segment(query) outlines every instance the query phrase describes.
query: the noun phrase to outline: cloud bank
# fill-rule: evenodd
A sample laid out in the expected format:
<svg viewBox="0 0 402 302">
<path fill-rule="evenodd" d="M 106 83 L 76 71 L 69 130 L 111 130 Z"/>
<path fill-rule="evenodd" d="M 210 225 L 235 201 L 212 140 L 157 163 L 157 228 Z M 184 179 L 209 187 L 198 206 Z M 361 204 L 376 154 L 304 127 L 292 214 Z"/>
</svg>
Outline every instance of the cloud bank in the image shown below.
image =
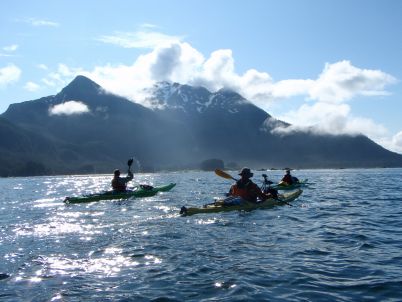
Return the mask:
<svg viewBox="0 0 402 302">
<path fill-rule="evenodd" d="M 310 129 L 312 125 L 317 132 L 339 134 L 343 133 L 354 134 L 362 133 L 392 150 L 397 150 L 397 144 L 401 142 L 399 136 L 391 138 L 385 127 L 367 118 L 355 116 L 352 112 L 349 102 L 359 96 L 369 97 L 390 95 L 386 88 L 397 81 L 394 77 L 380 70 L 359 68 L 346 60 L 325 64 L 321 73 L 314 79 L 290 79 L 277 81 L 267 72 L 250 69 L 242 74 L 236 73 L 234 56 L 230 49 L 218 49 L 206 57 L 182 38 L 149 31 L 150 26 L 146 29 L 135 33 L 118 32 L 112 35 L 101 36 L 96 40 L 126 48 L 144 48 L 149 50 L 135 59 L 133 63 L 128 65 L 118 64 L 110 64 L 94 67 L 91 71 L 60 64 L 57 71 L 49 74 L 42 82 L 46 85 L 56 87 L 69 81 L 77 74 L 88 76 L 107 90 L 148 106 L 146 90 L 158 81 L 167 81 L 205 87 L 211 91 L 226 88 L 234 90 L 268 112 L 283 100 L 292 101 L 292 97 L 304 102 L 297 108 L 282 114 L 278 118 L 294 125 L 287 129 L 277 129 L 276 131 L 284 133 L 295 130 Z"/>
<path fill-rule="evenodd" d="M 87 105 L 81 102 L 71 100 L 54 106 L 49 108 L 49 114 L 52 115 L 74 115 L 87 113 L 90 111 Z"/>
</svg>

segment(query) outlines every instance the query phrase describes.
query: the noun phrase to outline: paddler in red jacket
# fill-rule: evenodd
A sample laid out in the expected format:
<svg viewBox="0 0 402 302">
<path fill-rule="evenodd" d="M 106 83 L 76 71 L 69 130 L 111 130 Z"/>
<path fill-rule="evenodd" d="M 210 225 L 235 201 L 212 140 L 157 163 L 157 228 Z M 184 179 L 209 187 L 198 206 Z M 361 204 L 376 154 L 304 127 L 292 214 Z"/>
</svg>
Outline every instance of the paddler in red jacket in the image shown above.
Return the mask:
<svg viewBox="0 0 402 302">
<path fill-rule="evenodd" d="M 251 202 L 256 203 L 258 197 L 262 201 L 266 200 L 267 198 L 271 197 L 270 194 L 266 194 L 262 192 L 260 188 L 254 183 L 249 179 L 254 176 L 249 168 L 243 168 L 238 175 L 240 175 L 241 179 L 236 181 L 236 183 L 231 187 L 228 195 L 235 197 L 240 197 L 245 200 Z"/>
</svg>

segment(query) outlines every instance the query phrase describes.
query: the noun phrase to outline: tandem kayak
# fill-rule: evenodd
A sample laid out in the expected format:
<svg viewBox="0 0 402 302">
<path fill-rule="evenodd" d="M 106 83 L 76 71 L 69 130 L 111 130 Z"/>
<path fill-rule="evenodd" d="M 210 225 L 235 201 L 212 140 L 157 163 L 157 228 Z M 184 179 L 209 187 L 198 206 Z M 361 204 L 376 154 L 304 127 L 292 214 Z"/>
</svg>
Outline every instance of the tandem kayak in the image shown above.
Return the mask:
<svg viewBox="0 0 402 302">
<path fill-rule="evenodd" d="M 271 185 L 271 189 L 272 188 L 279 190 L 293 190 L 298 188 L 303 187 L 308 185 L 308 179 L 305 179 L 290 185 L 283 182 L 281 182 L 275 185 Z"/>
<path fill-rule="evenodd" d="M 106 200 L 124 199 L 133 198 L 150 197 L 155 195 L 159 192 L 165 192 L 170 190 L 177 184 L 171 183 L 166 185 L 157 187 L 142 185 L 136 187 L 132 190 L 129 190 L 125 192 L 120 192 L 108 191 L 100 193 L 90 194 L 77 197 L 66 197 L 64 201 L 66 203 L 82 203 Z"/>
<path fill-rule="evenodd" d="M 216 201 L 215 203 L 211 204 L 204 205 L 203 207 L 190 207 L 188 208 L 184 206 L 181 208 L 180 213 L 183 216 L 188 216 L 201 213 L 212 213 L 232 211 L 238 210 L 249 211 L 256 209 L 271 208 L 274 206 L 287 204 L 292 201 L 293 201 L 302 194 L 302 190 L 300 189 L 295 190 L 295 191 L 282 194 L 278 194 L 278 199 L 270 198 L 262 202 L 254 203 L 243 201 L 243 203 L 238 205 L 229 205 L 224 203 L 224 200 Z"/>
</svg>

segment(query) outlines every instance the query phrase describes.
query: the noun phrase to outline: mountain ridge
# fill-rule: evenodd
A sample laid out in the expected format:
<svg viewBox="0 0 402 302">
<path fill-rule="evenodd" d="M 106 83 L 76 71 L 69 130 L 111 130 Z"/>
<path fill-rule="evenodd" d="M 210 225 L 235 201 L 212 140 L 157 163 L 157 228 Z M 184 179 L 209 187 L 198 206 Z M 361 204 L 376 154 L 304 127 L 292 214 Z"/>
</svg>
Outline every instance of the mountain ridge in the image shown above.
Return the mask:
<svg viewBox="0 0 402 302">
<path fill-rule="evenodd" d="M 77 76 L 72 82 L 55 95 L 11 105 L 0 117 L 17 128 L 35 135 L 36 139 L 54 151 L 47 161 L 44 152 L 34 152 L 27 157 L 14 150 L 15 160 L 23 167 L 26 160 L 43 165 L 50 174 L 86 173 L 109 172 L 134 155 L 141 164 L 136 169 L 148 170 L 197 168 L 202 161 L 211 158 L 219 158 L 227 163 L 232 162 L 253 167 L 337 168 L 360 167 L 391 167 L 402 166 L 402 156 L 387 150 L 376 144 L 363 135 L 352 136 L 344 135 L 336 136 L 297 132 L 285 135 L 274 134 L 272 130 L 279 125 L 285 127 L 290 125 L 275 118 L 240 95 L 230 90 L 222 90 L 211 92 L 204 88 L 165 82 L 158 83 L 150 89 L 150 103 L 154 104 L 153 110 L 144 106 L 117 95 L 108 92 L 95 82 L 83 76 Z M 71 101 L 78 102 L 88 107 L 88 111 L 80 114 L 51 114 L 50 109 L 55 106 L 67 103 Z M 0 151 L 8 152 L 7 145 L 0 143 Z M 12 175 L 12 171 L 2 173 L 0 168 L 0 175 Z M 1 131 L 0 141 L 7 131 Z M 0 128 L 8 128 L 0 123 Z"/>
</svg>

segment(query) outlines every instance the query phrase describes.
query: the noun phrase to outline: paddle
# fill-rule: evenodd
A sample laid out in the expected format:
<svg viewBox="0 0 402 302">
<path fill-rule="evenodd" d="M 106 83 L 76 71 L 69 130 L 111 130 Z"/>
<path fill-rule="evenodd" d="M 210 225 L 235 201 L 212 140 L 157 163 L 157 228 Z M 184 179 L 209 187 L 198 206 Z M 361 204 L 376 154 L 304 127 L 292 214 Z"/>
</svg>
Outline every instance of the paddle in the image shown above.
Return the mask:
<svg viewBox="0 0 402 302">
<path fill-rule="evenodd" d="M 131 170 L 131 167 L 133 163 L 133 158 L 130 158 L 127 163 L 128 167 L 128 171 L 130 174 Z"/>
<path fill-rule="evenodd" d="M 271 185 L 273 182 L 269 180 L 268 179 L 266 174 L 262 174 L 262 176 L 264 179 L 263 184 L 261 188 L 263 192 L 267 191 L 266 188 L 267 184 L 268 185 L 268 189 L 270 189 Z M 276 199 L 272 193 L 268 191 L 270 193 L 271 193 L 272 198 L 278 201 L 284 202 L 284 201 L 278 198 L 277 191 L 276 192 L 276 197 L 277 195 Z M 289 205 L 290 206 L 294 206 L 286 201 L 285 204 Z"/>
<path fill-rule="evenodd" d="M 272 183 L 273 185 L 273 182 L 267 179 L 267 175 L 266 174 L 262 174 L 263 179 L 264 177 L 264 182 L 262 183 L 266 186 L 267 184 L 269 189 Z"/>
<path fill-rule="evenodd" d="M 131 158 L 127 161 L 128 169 L 128 175 L 129 177 L 131 173 L 132 176 L 131 167 L 133 163 L 133 158 Z M 134 190 L 134 188 L 133 188 L 129 190 Z"/>
<path fill-rule="evenodd" d="M 145 190 L 152 190 L 154 187 L 150 185 L 140 184 L 139 187 Z M 129 174 L 133 172 L 131 172 L 131 167 L 133 163 L 133 158 L 130 158 L 127 163 L 128 167 L 128 172 Z"/>
<path fill-rule="evenodd" d="M 237 179 L 236 179 L 229 174 L 219 169 L 215 169 L 215 174 L 223 178 L 237 181 Z"/>
</svg>

